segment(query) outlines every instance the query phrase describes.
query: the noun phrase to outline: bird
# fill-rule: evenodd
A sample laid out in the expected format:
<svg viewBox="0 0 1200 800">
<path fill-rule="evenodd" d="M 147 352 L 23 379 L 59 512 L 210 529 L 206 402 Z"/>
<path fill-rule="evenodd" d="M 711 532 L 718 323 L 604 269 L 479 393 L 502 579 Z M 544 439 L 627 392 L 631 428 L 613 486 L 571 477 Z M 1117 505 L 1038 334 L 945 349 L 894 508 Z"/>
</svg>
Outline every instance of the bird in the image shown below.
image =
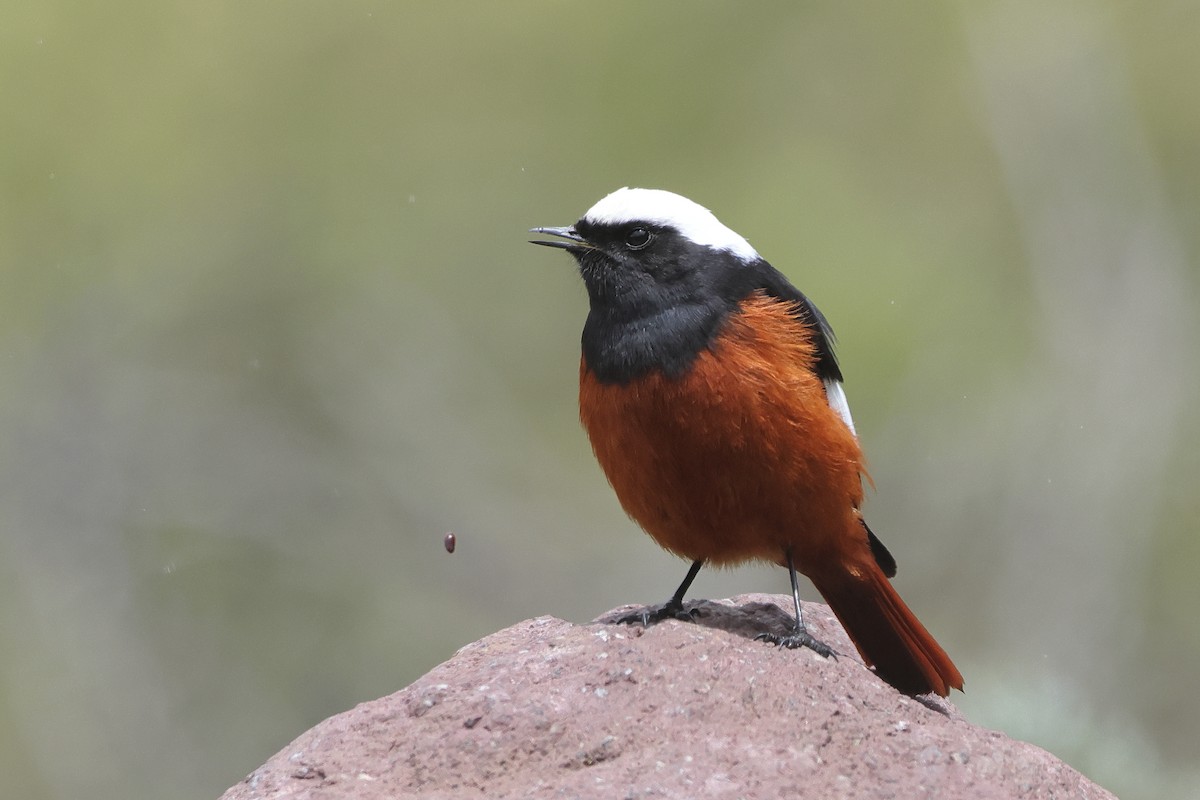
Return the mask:
<svg viewBox="0 0 1200 800">
<path fill-rule="evenodd" d="M 578 411 L 596 457 L 625 512 L 664 549 L 693 562 L 671 599 L 619 620 L 647 625 L 671 618 L 693 620 L 683 598 L 702 567 L 766 561 L 788 569 L 796 618 L 788 634 L 762 633 L 757 638 L 789 649 L 805 647 L 827 657 L 838 654 L 805 628 L 796 573 L 807 575 L 835 614 L 868 667 L 901 693 L 946 695 L 964 685 L 960 671 L 891 585 L 897 562 L 862 517 L 863 481 L 870 481 L 847 400 L 830 324 L 814 304 L 744 239 L 698 203 L 667 190 L 624 187 L 604 196 L 570 227 L 533 227 L 534 244 L 563 249 L 575 258 L 590 304 L 581 337 Z"/>
</svg>

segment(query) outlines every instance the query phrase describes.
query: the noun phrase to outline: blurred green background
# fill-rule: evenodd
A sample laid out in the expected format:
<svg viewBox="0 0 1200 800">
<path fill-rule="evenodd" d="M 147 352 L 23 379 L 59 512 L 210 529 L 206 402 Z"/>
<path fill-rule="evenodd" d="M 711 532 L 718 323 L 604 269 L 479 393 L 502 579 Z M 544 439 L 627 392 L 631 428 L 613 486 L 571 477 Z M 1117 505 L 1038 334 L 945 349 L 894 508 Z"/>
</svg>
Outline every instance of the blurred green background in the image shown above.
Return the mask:
<svg viewBox="0 0 1200 800">
<path fill-rule="evenodd" d="M 1126 798 L 1200 796 L 1200 536 L 1199 258 L 1200 246 L 1200 6 L 1189 3 L 640 3 L 120 2 L 100 5 L 14 0 L 0 14 L 0 673 L 0 762 L 7 796 L 26 798 L 213 798 L 321 718 L 401 688 L 469 641 L 535 614 L 585 621 L 619 603 L 662 601 L 686 570 L 623 518 L 578 426 L 574 395 L 585 295 L 568 256 L 527 246 L 527 227 L 569 224 L 606 192 L 626 184 L 673 189 L 709 206 L 816 300 L 838 330 L 849 396 L 877 485 L 867 516 L 900 561 L 899 589 L 962 667 L 969 693 L 955 698 L 973 721 L 1040 744 Z M 782 569 L 703 572 L 694 597 L 787 589 Z M 459 536 L 453 557 L 441 548 L 445 531 Z"/>
</svg>

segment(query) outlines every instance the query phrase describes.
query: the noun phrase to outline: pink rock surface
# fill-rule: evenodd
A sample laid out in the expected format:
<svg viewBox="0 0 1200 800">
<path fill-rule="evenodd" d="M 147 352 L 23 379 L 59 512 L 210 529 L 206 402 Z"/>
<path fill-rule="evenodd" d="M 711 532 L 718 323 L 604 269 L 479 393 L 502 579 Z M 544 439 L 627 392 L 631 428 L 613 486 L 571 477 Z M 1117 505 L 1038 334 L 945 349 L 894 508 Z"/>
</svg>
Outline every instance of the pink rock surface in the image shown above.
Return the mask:
<svg viewBox="0 0 1200 800">
<path fill-rule="evenodd" d="M 745 594 L 727 601 L 703 601 L 698 624 L 668 621 L 648 629 L 600 623 L 580 625 L 545 616 L 522 622 L 467 646 L 407 688 L 328 719 L 307 732 L 226 793 L 223 800 L 279 798 L 838 798 L 1109 798 L 1113 796 L 1040 748 L 970 724 L 946 700 L 902 696 L 865 668 L 826 605 L 805 604 L 806 620 L 815 634 L 846 656 L 827 660 L 806 650 L 786 651 L 752 640 L 763 629 L 787 629 L 790 597 Z"/>
</svg>

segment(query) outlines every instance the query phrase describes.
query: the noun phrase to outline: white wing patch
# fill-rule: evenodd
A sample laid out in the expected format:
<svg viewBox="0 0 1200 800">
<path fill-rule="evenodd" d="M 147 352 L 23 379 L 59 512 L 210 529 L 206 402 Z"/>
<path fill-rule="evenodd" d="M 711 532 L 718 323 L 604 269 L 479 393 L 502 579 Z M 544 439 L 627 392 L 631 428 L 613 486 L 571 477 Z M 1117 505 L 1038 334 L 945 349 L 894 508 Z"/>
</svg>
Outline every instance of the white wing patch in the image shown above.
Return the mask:
<svg viewBox="0 0 1200 800">
<path fill-rule="evenodd" d="M 634 222 L 645 222 L 655 225 L 670 226 L 694 243 L 729 252 L 743 262 L 750 262 L 760 257 L 747 240 L 723 224 L 706 208 L 680 195 L 665 190 L 632 188 L 626 187 L 613 192 L 596 203 L 584 216 L 584 220 L 601 225 L 618 225 Z"/>
<path fill-rule="evenodd" d="M 830 406 L 843 420 L 852 432 L 856 435 L 855 428 L 846 396 L 841 383 L 835 380 L 827 379 L 824 382 L 828 402 Z"/>
</svg>

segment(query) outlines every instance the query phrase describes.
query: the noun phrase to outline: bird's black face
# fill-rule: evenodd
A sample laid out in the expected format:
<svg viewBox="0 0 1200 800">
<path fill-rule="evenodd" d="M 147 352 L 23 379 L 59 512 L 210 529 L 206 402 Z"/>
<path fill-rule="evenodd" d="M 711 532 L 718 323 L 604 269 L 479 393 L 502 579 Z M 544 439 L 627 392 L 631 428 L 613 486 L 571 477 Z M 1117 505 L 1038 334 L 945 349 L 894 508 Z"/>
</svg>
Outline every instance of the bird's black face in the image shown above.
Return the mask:
<svg viewBox="0 0 1200 800">
<path fill-rule="evenodd" d="M 585 218 L 568 228 L 534 228 L 535 232 L 561 237 L 562 241 L 537 241 L 533 243 L 567 250 L 576 258 L 594 310 L 602 309 L 616 317 L 626 319 L 655 313 L 673 306 L 704 302 L 705 296 L 716 290 L 714 277 L 734 259 L 728 254 L 691 241 L 671 226 L 638 221 L 615 223 L 593 223 Z"/>
<path fill-rule="evenodd" d="M 585 361 L 602 382 L 623 382 L 654 370 L 677 375 L 710 342 L 722 321 L 752 289 L 746 281 L 755 274 L 750 265 L 765 263 L 742 237 L 725 227 L 708 210 L 680 196 L 659 190 L 621 189 L 601 200 L 572 226 L 564 228 L 533 228 L 533 232 L 557 237 L 553 240 L 538 240 L 533 243 L 565 249 L 576 258 L 589 295 L 590 311 L 582 333 Z"/>
</svg>

